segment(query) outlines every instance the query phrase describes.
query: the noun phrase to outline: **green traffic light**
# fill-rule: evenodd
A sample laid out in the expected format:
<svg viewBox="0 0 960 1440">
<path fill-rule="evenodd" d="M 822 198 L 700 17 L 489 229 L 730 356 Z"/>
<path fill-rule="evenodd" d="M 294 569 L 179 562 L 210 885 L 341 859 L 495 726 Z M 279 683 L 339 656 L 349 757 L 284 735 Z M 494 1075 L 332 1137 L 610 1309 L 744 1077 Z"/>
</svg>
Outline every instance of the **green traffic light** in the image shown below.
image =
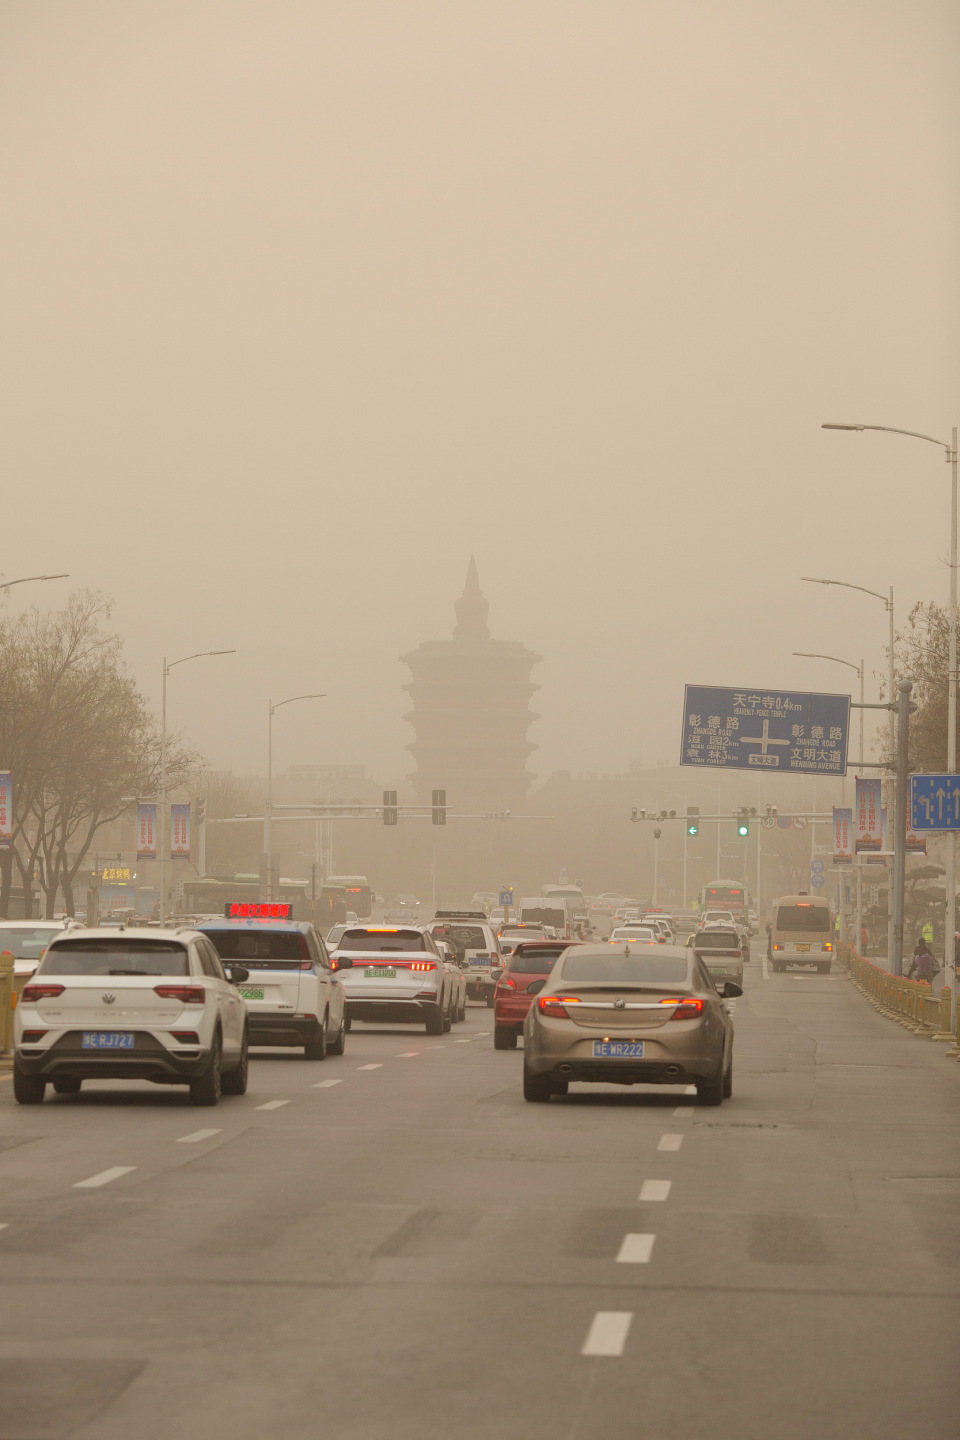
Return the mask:
<svg viewBox="0 0 960 1440">
<path fill-rule="evenodd" d="M 687 829 L 688 836 L 695 837 L 699 832 L 699 826 L 695 823 L 689 823 Z"/>
<path fill-rule="evenodd" d="M 749 832 L 749 826 L 747 822 L 740 822 L 738 829 L 739 836 L 744 837 L 748 836 Z"/>
</svg>

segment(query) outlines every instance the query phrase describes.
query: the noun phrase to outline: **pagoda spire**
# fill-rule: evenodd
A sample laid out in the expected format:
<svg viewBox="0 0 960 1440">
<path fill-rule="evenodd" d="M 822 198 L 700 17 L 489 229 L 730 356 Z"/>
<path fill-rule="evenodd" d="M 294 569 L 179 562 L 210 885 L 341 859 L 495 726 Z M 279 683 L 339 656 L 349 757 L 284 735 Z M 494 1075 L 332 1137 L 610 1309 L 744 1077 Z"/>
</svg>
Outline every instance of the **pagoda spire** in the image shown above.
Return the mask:
<svg viewBox="0 0 960 1440">
<path fill-rule="evenodd" d="M 484 641 L 490 639 L 490 633 L 487 623 L 489 604 L 481 592 L 479 578 L 474 556 L 470 556 L 463 595 L 454 602 L 457 622 L 453 635 L 454 641 Z"/>
</svg>

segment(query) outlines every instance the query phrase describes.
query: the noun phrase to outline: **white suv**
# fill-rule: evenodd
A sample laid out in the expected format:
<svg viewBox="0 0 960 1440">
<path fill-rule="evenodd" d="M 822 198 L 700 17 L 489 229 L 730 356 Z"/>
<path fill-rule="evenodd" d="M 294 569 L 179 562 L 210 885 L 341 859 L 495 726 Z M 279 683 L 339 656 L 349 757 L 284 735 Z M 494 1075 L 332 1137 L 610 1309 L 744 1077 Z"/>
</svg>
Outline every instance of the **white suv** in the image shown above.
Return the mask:
<svg viewBox="0 0 960 1440">
<path fill-rule="evenodd" d="M 503 958 L 496 931 L 482 911 L 450 911 L 438 910 L 428 929 L 435 939 L 447 941 L 462 954 L 466 964 L 467 992 L 472 998 L 486 1000 L 488 1008 L 493 1008 L 497 977 L 492 971 L 502 968 Z"/>
<path fill-rule="evenodd" d="M 335 969 L 346 995 L 348 1026 L 356 1019 L 376 1023 L 423 1023 L 429 1035 L 445 1034 L 451 1028 L 454 999 L 452 978 L 431 936 L 412 926 L 371 925 L 354 927 L 344 933 L 332 958 Z"/>
<path fill-rule="evenodd" d="M 214 947 L 195 931 L 164 931 L 151 928 L 106 932 L 99 929 L 74 929 L 54 938 L 21 995 L 14 1017 L 14 1095 L 19 1104 L 40 1104 L 49 1081 L 57 1094 L 77 1094 L 84 1079 L 140 1079 L 162 1084 L 188 1084 L 194 1105 L 216 1105 L 221 1093 L 245 1094 L 248 1074 L 247 1009 L 235 986 L 248 977 L 243 967 L 233 967 L 229 982 Z"/>
</svg>

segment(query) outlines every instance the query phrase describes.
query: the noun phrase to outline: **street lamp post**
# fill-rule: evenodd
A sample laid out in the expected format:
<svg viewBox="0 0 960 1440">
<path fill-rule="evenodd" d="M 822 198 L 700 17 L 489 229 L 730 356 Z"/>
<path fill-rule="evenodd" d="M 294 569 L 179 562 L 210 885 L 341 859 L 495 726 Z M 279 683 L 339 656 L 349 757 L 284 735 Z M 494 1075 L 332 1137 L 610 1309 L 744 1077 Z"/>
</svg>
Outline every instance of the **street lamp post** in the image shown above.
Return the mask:
<svg viewBox="0 0 960 1440">
<path fill-rule="evenodd" d="M 956 773 L 957 701 L 957 559 L 958 459 L 958 429 L 953 427 L 949 443 L 928 435 L 894 427 L 828 422 L 820 428 L 861 432 L 867 430 L 898 434 L 935 444 L 944 450 L 947 463 L 951 465 L 949 621 L 949 655 L 947 745 L 947 771 Z M 947 836 L 945 944 L 944 949 L 944 970 L 951 980 L 951 1026 L 955 1032 L 957 1020 L 957 977 L 955 947 L 956 921 L 956 882 L 957 858 L 955 833 Z M 905 780 L 898 775 L 897 786 L 898 795 L 904 792 Z M 899 834 L 901 818 L 895 817 Z"/>
<path fill-rule="evenodd" d="M 263 844 L 266 861 L 266 884 L 268 893 L 261 898 L 274 901 L 280 897 L 272 894 L 272 724 L 275 710 L 292 703 L 317 698 L 325 698 L 325 694 L 311 693 L 297 696 L 278 702 L 268 701 L 268 759 L 267 792 L 264 813 Z"/>
<path fill-rule="evenodd" d="M 161 738 L 161 769 L 159 831 L 158 840 L 159 845 L 160 877 L 159 917 L 160 925 L 163 926 L 166 914 L 165 895 L 165 869 L 166 831 L 165 820 L 166 798 L 166 710 L 167 678 L 170 670 L 176 666 L 196 658 L 236 653 L 234 649 L 194 653 L 169 663 L 163 658 Z"/>
<path fill-rule="evenodd" d="M 4 582 L 0 582 L 0 589 L 6 590 L 17 584 L 24 583 L 48 581 L 63 578 L 69 578 L 69 572 L 53 575 L 41 575 L 29 577 L 22 577 L 12 581 Z"/>
</svg>

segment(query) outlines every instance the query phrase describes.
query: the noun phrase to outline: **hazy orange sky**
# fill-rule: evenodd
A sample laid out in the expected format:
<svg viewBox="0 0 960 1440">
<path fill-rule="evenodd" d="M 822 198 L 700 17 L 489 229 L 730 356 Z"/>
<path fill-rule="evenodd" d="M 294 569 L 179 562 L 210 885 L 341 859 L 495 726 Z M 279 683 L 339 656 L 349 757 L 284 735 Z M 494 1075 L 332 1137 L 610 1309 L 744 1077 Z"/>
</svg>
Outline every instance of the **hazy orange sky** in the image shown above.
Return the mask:
<svg viewBox="0 0 960 1440">
<path fill-rule="evenodd" d="M 947 595 L 948 468 L 934 447 L 894 437 L 827 434 L 822 419 L 865 420 L 948 436 L 960 416 L 957 308 L 960 8 L 937 0 L 759 0 L 561 3 L 178 0 L 5 0 L 0 7 L 0 262 L 4 291 L 2 413 L 7 578 L 56 569 L 112 592 L 133 671 L 159 702 L 161 657 L 236 645 L 239 655 L 182 667 L 171 680 L 170 721 L 215 764 L 264 771 L 267 699 L 324 689 L 328 700 L 284 712 L 276 763 L 364 762 L 387 784 L 410 769 L 400 653 L 448 633 L 470 553 L 475 552 L 495 634 L 541 651 L 533 771 L 612 769 L 678 757 L 683 682 L 847 690 L 842 667 L 792 659 L 791 650 L 823 650 L 882 669 L 886 619 L 878 601 L 798 581 L 818 573 L 897 593 L 897 607 Z M 10 604 L 59 600 L 67 585 L 15 591 Z"/>
</svg>

